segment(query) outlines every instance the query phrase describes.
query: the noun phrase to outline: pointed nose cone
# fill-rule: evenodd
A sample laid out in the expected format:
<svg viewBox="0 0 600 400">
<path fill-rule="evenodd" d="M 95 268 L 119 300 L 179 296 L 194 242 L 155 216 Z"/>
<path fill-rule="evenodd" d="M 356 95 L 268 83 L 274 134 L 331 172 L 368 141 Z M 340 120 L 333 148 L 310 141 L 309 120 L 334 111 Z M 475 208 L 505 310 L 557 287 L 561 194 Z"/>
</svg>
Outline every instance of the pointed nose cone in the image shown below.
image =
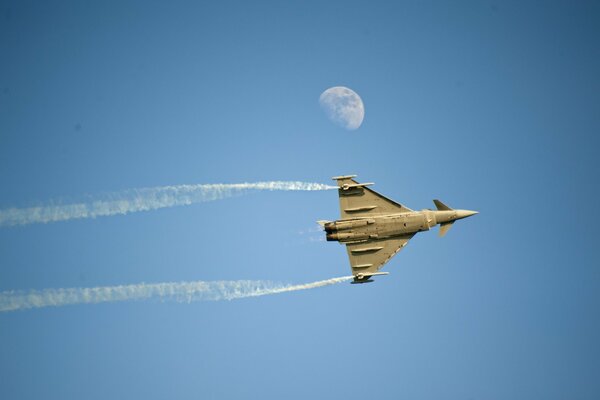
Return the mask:
<svg viewBox="0 0 600 400">
<path fill-rule="evenodd" d="M 456 210 L 456 219 L 461 219 L 469 217 L 478 213 L 477 211 L 465 210 Z"/>
</svg>

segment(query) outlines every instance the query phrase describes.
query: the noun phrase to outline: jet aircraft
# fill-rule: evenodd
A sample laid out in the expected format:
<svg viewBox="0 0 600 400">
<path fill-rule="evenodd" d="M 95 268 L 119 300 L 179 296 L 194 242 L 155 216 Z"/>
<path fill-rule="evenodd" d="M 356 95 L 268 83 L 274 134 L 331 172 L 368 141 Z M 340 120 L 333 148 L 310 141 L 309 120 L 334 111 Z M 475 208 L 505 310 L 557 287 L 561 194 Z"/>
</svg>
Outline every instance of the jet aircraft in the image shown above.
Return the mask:
<svg viewBox="0 0 600 400">
<path fill-rule="evenodd" d="M 438 224 L 440 225 L 439 235 L 444 236 L 456 220 L 465 218 L 479 213 L 475 211 L 453 209 L 438 200 L 433 200 L 437 210 L 426 209 L 419 211 L 415 211 L 384 196 L 367 187 L 374 183 L 360 183 L 354 180 L 356 175 L 332 177 L 337 182 L 341 215 L 341 220 L 331 221 L 316 221 L 325 229 L 327 241 L 336 241 L 346 245 L 354 281 L 350 283 L 363 283 L 372 282 L 371 277 L 378 275 L 387 275 L 389 272 L 380 272 L 381 268 L 397 253 L 402 249 L 416 233 L 428 230 Z"/>
</svg>

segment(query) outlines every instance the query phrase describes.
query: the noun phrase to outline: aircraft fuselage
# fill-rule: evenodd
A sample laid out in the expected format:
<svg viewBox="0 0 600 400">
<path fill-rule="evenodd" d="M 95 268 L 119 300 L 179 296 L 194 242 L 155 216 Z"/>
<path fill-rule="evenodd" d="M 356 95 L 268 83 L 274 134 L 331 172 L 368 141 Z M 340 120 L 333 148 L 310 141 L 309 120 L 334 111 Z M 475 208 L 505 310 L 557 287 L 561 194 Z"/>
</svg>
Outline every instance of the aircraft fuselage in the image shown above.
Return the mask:
<svg viewBox="0 0 600 400">
<path fill-rule="evenodd" d="M 366 241 L 370 239 L 380 239 L 414 234 L 422 231 L 426 231 L 438 224 L 446 224 L 476 214 L 476 212 L 467 210 L 424 210 L 418 211 L 363 218 L 349 219 L 344 219 L 324 224 L 327 241 L 351 242 Z"/>
</svg>

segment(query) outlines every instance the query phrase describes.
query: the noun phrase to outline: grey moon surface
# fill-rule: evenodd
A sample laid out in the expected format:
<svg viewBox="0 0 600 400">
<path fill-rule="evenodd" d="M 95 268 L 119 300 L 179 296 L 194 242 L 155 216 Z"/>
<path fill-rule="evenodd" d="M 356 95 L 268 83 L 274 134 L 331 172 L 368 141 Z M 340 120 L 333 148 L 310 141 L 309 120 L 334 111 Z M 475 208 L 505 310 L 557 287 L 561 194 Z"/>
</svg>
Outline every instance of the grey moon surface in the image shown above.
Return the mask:
<svg viewBox="0 0 600 400">
<path fill-rule="evenodd" d="M 319 104 L 332 122 L 348 130 L 354 130 L 360 127 L 364 118 L 364 105 L 362 100 L 358 94 L 349 88 L 341 86 L 336 86 L 326 90 L 320 95 Z"/>
</svg>

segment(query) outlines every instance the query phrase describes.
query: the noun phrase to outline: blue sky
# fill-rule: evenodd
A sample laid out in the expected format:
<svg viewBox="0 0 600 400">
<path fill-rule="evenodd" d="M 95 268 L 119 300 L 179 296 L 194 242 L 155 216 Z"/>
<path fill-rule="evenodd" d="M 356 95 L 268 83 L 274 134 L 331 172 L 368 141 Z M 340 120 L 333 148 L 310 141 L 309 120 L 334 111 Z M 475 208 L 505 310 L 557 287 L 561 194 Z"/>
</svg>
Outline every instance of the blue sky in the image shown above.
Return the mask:
<svg viewBox="0 0 600 400">
<path fill-rule="evenodd" d="M 1 2 L 0 16 L 0 208 L 21 207 L 131 188 L 190 183 L 229 183 L 274 180 L 297 180 L 329 183 L 330 176 L 354 173 L 384 194 L 414 209 L 430 208 L 435 197 L 454 207 L 478 210 L 481 214 L 457 223 L 444 239 L 435 232 L 420 234 L 385 267 L 392 274 L 366 286 L 344 284 L 308 291 L 232 301 L 184 304 L 150 301 L 50 308 L 0 314 L 0 398 L 126 398 L 309 398 L 591 399 L 600 397 L 600 319 L 600 280 L 594 205 L 598 196 L 600 105 L 599 5 L 594 2 L 104 2 Z M 349 273 L 345 250 L 339 244 L 316 241 L 315 220 L 338 217 L 336 192 L 273 192 L 125 216 L 0 229 L 0 290 L 32 289 L 198 280 L 263 279 L 299 284 Z M 348 132 L 331 123 L 318 106 L 321 91 L 340 84 L 355 90 L 365 102 L 365 119 L 359 130 Z"/>
</svg>

